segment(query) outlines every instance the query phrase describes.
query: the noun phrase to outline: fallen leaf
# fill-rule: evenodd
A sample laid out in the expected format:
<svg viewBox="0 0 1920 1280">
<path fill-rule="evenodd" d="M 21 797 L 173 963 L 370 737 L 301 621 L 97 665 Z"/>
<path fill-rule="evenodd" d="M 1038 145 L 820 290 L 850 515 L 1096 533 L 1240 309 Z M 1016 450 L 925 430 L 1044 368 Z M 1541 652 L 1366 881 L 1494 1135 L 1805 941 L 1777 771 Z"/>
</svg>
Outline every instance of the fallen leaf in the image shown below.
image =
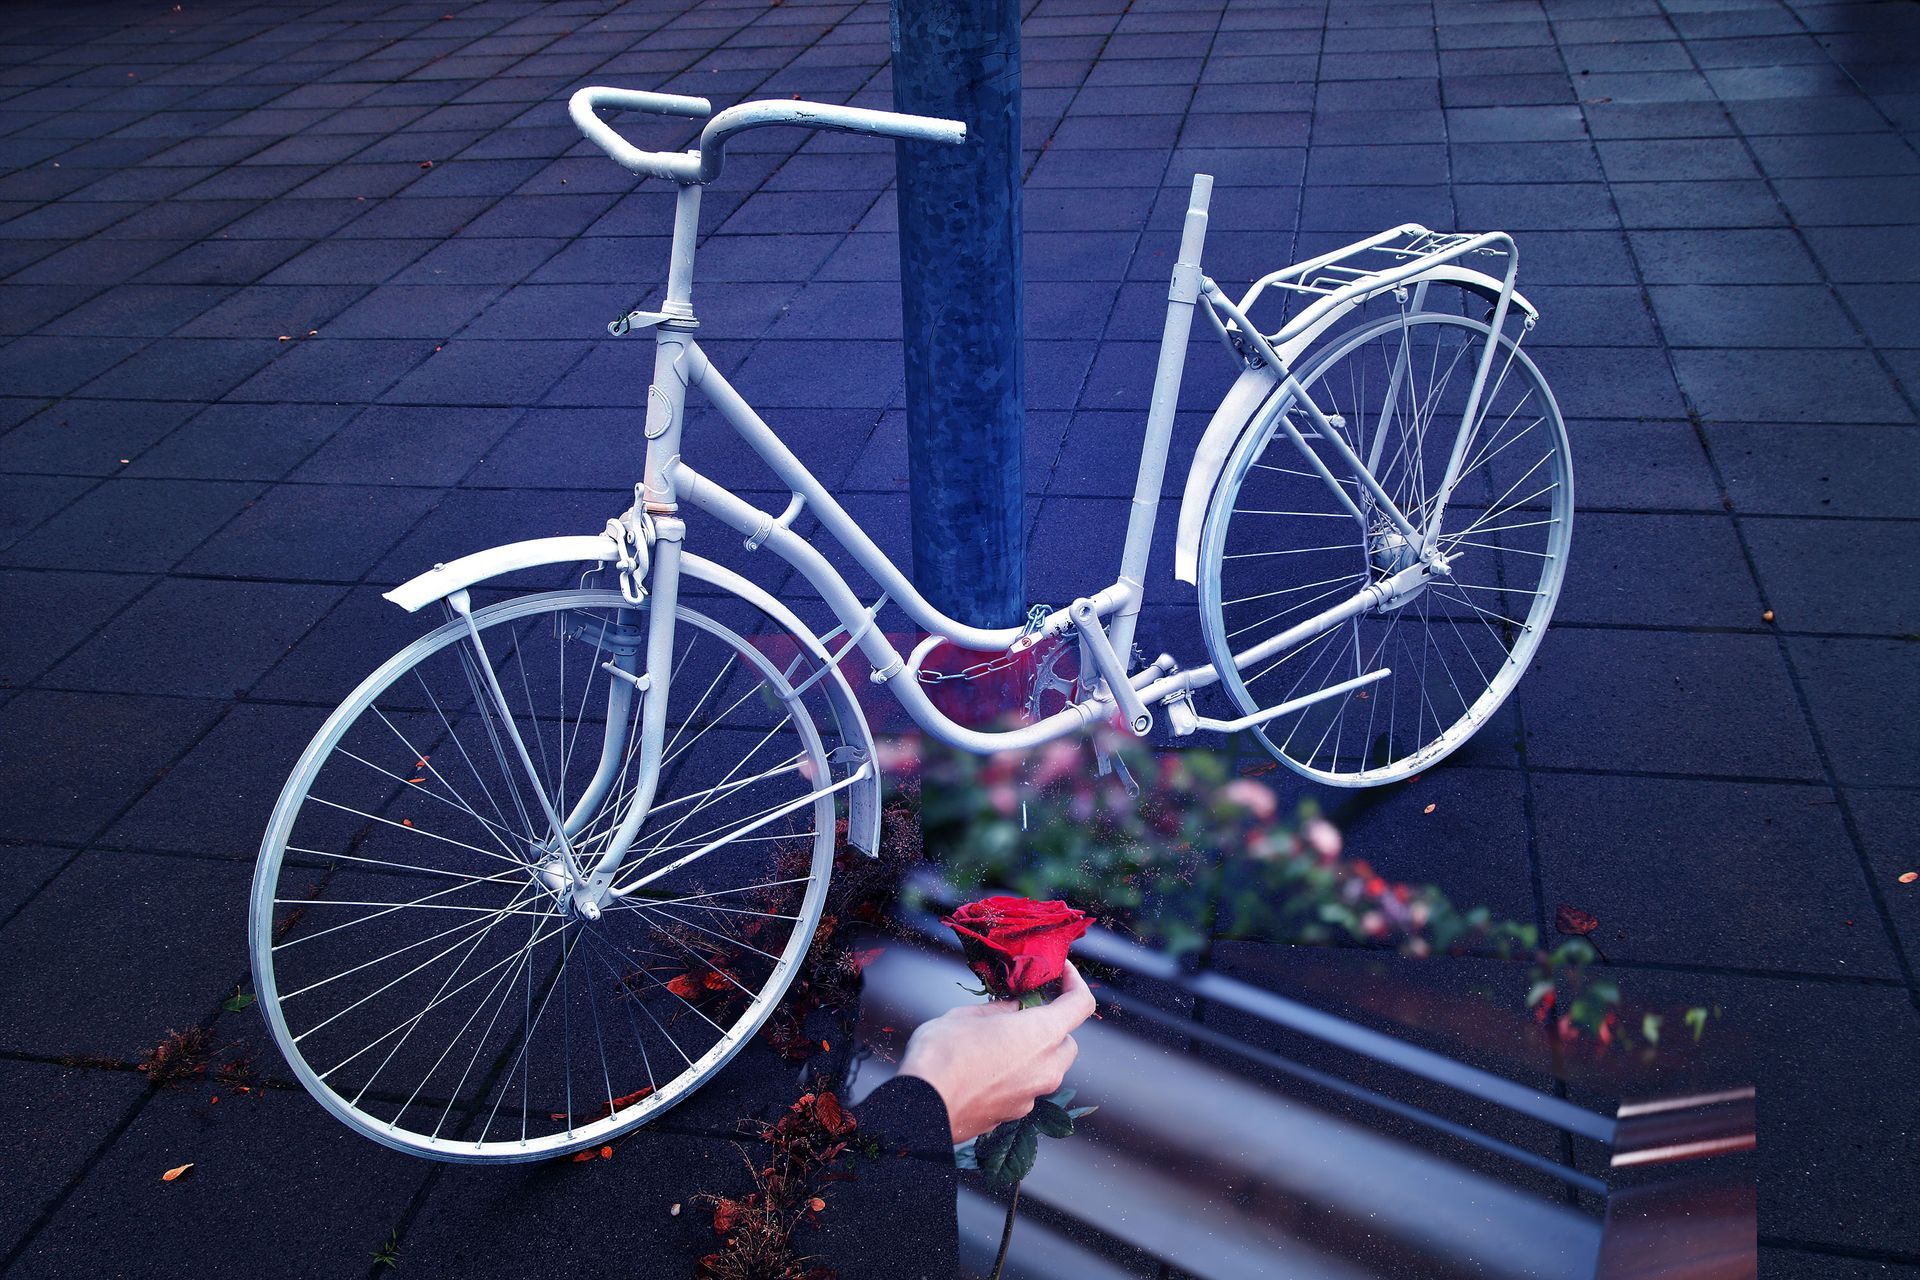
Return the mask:
<svg viewBox="0 0 1920 1280">
<path fill-rule="evenodd" d="M 419 168 L 423 170 L 428 170 L 434 168 L 434 162 L 431 160 L 425 160 L 419 164 Z"/>
<path fill-rule="evenodd" d="M 571 1162 L 578 1163 L 591 1162 L 597 1157 L 598 1153 L 590 1149 L 575 1153 L 571 1158 Z"/>
<path fill-rule="evenodd" d="M 1920 879 L 1920 872 L 1908 871 L 1901 874 L 1898 878 L 1898 882 L 1902 884 L 1910 884 Z"/>
<path fill-rule="evenodd" d="M 1775 619 L 1775 615 L 1773 610 L 1769 609 L 1763 612 L 1762 617 L 1763 622 L 1772 623 Z"/>
<path fill-rule="evenodd" d="M 601 1159 L 606 1160 L 610 1160 L 613 1156 L 613 1148 L 609 1145 L 601 1148 L 599 1154 Z"/>
<path fill-rule="evenodd" d="M 1598 918 L 1589 913 L 1565 904 L 1557 905 L 1555 920 L 1558 931 L 1564 934 L 1585 937 L 1592 934 L 1599 926 Z"/>
<path fill-rule="evenodd" d="M 1434 803 L 1429 803 L 1423 810 L 1423 814 L 1430 814 L 1434 813 L 1438 805 Z"/>
<path fill-rule="evenodd" d="M 178 1180 L 195 1167 L 193 1161 L 166 1170 L 162 1175 L 162 1180 L 169 1183 Z"/>
<path fill-rule="evenodd" d="M 410 819 L 403 818 L 401 821 L 401 825 L 410 829 L 413 825 Z"/>
<path fill-rule="evenodd" d="M 826 1208 L 826 1203 L 823 1198 L 816 1196 L 810 1199 L 808 1203 L 810 1209 L 817 1213 L 822 1211 Z"/>
<path fill-rule="evenodd" d="M 681 1202 L 674 1202 L 669 1209 L 669 1214 L 676 1217 L 680 1215 L 682 1208 Z"/>
</svg>

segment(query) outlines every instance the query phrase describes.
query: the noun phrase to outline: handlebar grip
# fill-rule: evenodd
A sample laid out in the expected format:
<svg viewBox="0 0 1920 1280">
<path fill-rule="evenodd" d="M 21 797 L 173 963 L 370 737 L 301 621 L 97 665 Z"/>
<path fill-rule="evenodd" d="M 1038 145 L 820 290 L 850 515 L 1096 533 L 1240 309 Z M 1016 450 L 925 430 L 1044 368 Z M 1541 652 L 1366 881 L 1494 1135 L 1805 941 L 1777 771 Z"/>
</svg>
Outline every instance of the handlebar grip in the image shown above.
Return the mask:
<svg viewBox="0 0 1920 1280">
<path fill-rule="evenodd" d="M 631 172 L 670 179 L 679 182 L 705 181 L 698 176 L 701 165 L 697 157 L 679 152 L 650 152 L 634 147 L 595 114 L 595 108 L 602 106 L 685 118 L 704 119 L 712 114 L 711 104 L 703 98 L 606 87 L 587 87 L 576 92 L 569 101 L 569 117 L 587 138 L 601 148 L 610 158 Z"/>
</svg>

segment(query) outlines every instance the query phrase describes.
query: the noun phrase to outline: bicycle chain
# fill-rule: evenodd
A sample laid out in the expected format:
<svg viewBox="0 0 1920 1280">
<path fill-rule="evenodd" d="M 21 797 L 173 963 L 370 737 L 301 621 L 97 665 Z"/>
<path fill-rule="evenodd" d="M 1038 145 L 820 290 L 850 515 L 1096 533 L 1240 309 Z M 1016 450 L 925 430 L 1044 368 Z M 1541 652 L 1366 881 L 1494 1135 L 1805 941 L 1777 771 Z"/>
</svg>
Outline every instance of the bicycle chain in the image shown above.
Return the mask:
<svg viewBox="0 0 1920 1280">
<path fill-rule="evenodd" d="M 997 657 L 977 663 L 956 672 L 941 672 L 922 669 L 917 673 L 921 682 L 930 685 L 959 680 L 974 680 L 1013 668 L 1024 660 L 1026 653 L 1010 651 Z M 1030 635 L 1038 631 L 1053 611 L 1049 605 L 1035 604 L 1029 608 L 1026 621 L 1026 633 Z"/>
</svg>

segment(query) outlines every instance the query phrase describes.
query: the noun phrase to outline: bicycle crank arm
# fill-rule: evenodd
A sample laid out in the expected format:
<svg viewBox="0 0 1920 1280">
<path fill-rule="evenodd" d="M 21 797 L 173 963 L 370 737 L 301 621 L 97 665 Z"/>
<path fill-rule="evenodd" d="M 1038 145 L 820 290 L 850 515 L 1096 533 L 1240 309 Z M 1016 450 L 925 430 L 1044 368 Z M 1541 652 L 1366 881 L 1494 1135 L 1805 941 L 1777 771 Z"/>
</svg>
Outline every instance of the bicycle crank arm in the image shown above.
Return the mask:
<svg viewBox="0 0 1920 1280">
<path fill-rule="evenodd" d="M 1143 736 L 1152 729 L 1152 717 L 1129 678 L 1125 667 L 1101 625 L 1097 608 L 1091 600 L 1082 597 L 1070 606 L 1069 612 L 1085 647 L 1112 697 L 1125 717 L 1129 730 L 1136 736 Z"/>
<path fill-rule="evenodd" d="M 1166 700 L 1170 724 L 1176 736 L 1185 736 L 1202 729 L 1224 733 L 1231 733 L 1257 726 L 1325 700 L 1342 695 L 1375 683 L 1391 675 L 1391 668 L 1381 668 L 1358 677 L 1250 715 L 1230 720 L 1221 720 L 1199 715 L 1193 710 L 1191 692 L 1185 691 Z"/>
</svg>

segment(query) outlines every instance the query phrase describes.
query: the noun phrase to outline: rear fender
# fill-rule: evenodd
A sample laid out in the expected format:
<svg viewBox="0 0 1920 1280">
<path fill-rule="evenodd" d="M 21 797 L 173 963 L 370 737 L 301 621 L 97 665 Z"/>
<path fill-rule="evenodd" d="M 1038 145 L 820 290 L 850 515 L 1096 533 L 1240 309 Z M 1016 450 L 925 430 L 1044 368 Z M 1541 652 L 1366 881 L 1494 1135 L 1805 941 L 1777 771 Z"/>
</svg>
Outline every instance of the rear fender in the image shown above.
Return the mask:
<svg viewBox="0 0 1920 1280">
<path fill-rule="evenodd" d="M 1197 554 L 1208 506 L 1222 470 L 1239 439 L 1260 420 L 1261 411 L 1281 382 L 1275 370 L 1266 366 L 1245 371 L 1228 392 L 1200 439 L 1186 480 L 1176 530 L 1174 569 L 1176 579 L 1192 584 L 1197 582 Z M 1301 317 L 1309 322 L 1275 349 L 1288 368 L 1295 368 L 1308 348 L 1336 324 L 1386 289 L 1329 307 L 1317 316 L 1310 307 Z M 1502 284 L 1491 276 L 1451 264 L 1443 264 L 1405 280 L 1402 287 L 1432 284 L 1453 285 L 1493 303 L 1498 300 Z M 1511 303 L 1530 319 L 1537 318 L 1537 309 L 1516 291 Z"/>
</svg>

